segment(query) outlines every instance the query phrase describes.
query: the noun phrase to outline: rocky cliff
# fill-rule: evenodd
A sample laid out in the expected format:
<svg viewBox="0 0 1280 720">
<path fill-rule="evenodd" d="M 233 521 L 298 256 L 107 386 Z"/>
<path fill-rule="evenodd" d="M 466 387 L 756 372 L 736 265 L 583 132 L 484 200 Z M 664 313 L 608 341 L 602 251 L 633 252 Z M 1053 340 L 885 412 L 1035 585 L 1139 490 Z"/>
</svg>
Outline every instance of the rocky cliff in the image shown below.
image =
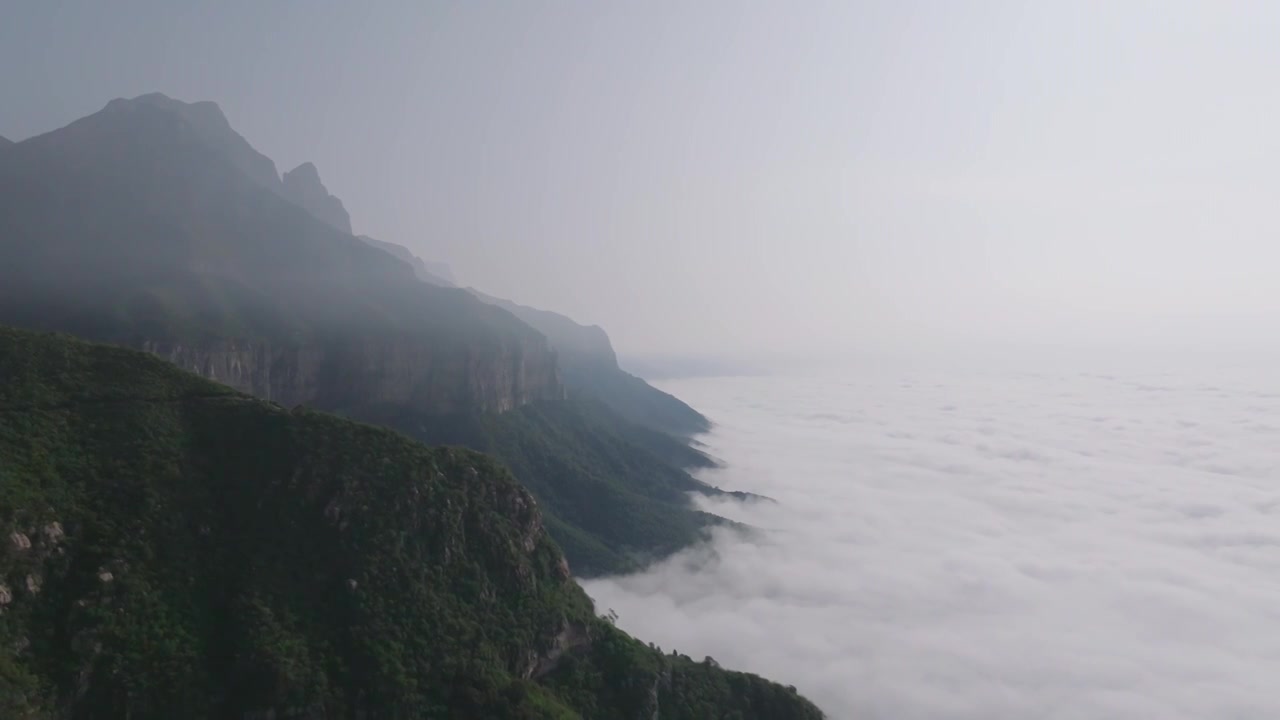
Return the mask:
<svg viewBox="0 0 1280 720">
<path fill-rule="evenodd" d="M 366 405 L 402 405 L 436 413 L 475 411 L 505 412 L 537 400 L 562 399 L 564 395 L 553 356 L 535 339 L 499 348 L 444 344 L 409 337 L 379 336 L 307 343 L 214 341 L 205 343 L 145 340 L 138 347 L 161 357 L 186 370 L 288 407 L 303 404 L 325 409 L 347 410 Z"/>
<path fill-rule="evenodd" d="M 596 398 L 628 421 L 672 435 L 689 436 L 709 430 L 711 424 L 705 417 L 680 400 L 651 386 L 642 379 L 621 369 L 608 334 L 598 325 L 583 325 L 565 315 L 520 304 L 469 288 L 465 291 L 482 302 L 506 311 L 543 335 L 556 352 L 561 375 L 569 391 Z M 403 246 L 360 235 L 361 240 L 408 265 L 418 279 L 432 285 L 453 286 L 450 282 L 432 274 L 430 265 Z"/>
<path fill-rule="evenodd" d="M 705 417 L 677 398 L 651 386 L 642 379 L 621 369 L 607 333 L 599 326 L 581 324 L 564 315 L 519 304 L 471 289 L 471 293 L 480 300 L 506 310 L 544 335 L 558 354 L 563 379 L 570 391 L 596 398 L 624 418 L 640 425 L 672 435 L 689 436 L 709 430 L 711 424 Z"/>
</svg>

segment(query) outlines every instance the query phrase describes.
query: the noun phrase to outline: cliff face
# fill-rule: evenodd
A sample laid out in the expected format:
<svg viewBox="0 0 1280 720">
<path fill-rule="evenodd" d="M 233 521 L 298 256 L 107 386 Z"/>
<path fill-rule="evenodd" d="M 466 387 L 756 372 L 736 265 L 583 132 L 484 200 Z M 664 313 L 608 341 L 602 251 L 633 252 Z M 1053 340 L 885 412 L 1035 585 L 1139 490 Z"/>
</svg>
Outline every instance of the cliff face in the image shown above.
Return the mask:
<svg viewBox="0 0 1280 720">
<path fill-rule="evenodd" d="M 138 347 L 201 376 L 288 407 L 301 404 L 330 409 L 347 409 L 364 405 L 401 405 L 436 413 L 475 411 L 504 412 L 537 400 L 564 398 L 564 390 L 559 380 L 554 356 L 535 340 L 494 348 L 459 345 L 445 346 L 428 340 L 396 336 L 300 344 L 224 341 L 195 343 L 147 340 Z"/>
<path fill-rule="evenodd" d="M 642 379 L 621 370 L 607 333 L 597 325 L 582 325 L 564 315 L 522 305 L 470 289 L 471 294 L 482 301 L 504 309 L 543 334 L 557 352 L 564 382 L 571 392 L 595 397 L 627 420 L 652 429 L 678 436 L 688 436 L 707 431 L 711 425 L 706 418 L 682 401 L 651 386 Z"/>
</svg>

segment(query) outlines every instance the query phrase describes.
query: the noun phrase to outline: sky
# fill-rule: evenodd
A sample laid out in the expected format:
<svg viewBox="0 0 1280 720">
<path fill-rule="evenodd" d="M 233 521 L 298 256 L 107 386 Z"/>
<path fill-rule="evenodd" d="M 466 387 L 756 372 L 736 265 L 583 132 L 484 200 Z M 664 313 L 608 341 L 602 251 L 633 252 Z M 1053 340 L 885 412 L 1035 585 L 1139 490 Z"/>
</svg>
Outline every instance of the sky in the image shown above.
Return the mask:
<svg viewBox="0 0 1280 720">
<path fill-rule="evenodd" d="M 1277 169 L 1280 165 L 1280 44 L 1273 42 L 1280 6 L 1270 2 L 554 2 L 362 3 L 13 0 L 0 27 L 0 133 L 17 141 L 98 110 L 110 99 L 160 91 L 183 100 L 216 100 L 239 131 L 283 170 L 310 160 L 350 211 L 356 231 L 406 245 L 426 258 L 448 262 L 463 283 L 605 327 L 622 353 L 837 355 L 887 346 L 930 350 L 955 346 L 1252 347 L 1274 342 L 1259 330 L 1280 320 Z"/>
<path fill-rule="evenodd" d="M 1280 378 L 1273 365 L 1244 372 L 1201 367 L 1131 373 L 1106 366 L 1044 371 L 963 367 L 949 361 L 930 367 L 859 367 L 839 375 L 681 380 L 662 385 L 707 413 L 717 428 L 702 440 L 727 467 L 701 475 L 719 487 L 762 493 L 777 502 L 699 501 L 704 508 L 758 528 L 750 537 L 727 531 L 637 575 L 585 581 L 600 613 L 614 611 L 619 627 L 662 648 L 794 685 L 836 720 L 1221 720 L 1266 720 L 1280 716 L 1280 697 L 1272 690 L 1280 664 L 1280 523 Z"/>
</svg>

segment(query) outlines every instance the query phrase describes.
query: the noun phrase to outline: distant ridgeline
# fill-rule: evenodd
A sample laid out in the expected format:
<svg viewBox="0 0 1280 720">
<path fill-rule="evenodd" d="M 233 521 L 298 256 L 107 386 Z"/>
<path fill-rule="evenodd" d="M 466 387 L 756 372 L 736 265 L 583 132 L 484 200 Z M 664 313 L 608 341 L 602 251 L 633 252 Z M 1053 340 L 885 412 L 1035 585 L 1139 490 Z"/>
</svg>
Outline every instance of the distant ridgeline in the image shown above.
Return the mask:
<svg viewBox="0 0 1280 720">
<path fill-rule="evenodd" d="M 552 535 L 563 545 L 577 575 L 624 571 L 693 542 L 718 518 L 693 510 L 685 492 L 717 492 L 690 477 L 685 469 L 711 462 L 687 443 L 687 435 L 707 429 L 707 420 L 687 405 L 620 370 L 605 332 L 560 316 L 450 286 L 447 267 L 426 263 L 401 246 L 351 234 L 351 221 L 341 201 L 329 194 L 313 164 L 306 163 L 280 177 L 273 162 L 240 137 L 214 103 L 184 103 L 158 94 L 110 102 L 104 109 L 63 128 L 8 146 L 0 154 L 0 324 L 63 332 L 149 351 L 187 370 L 289 408 L 300 404 L 394 427 L 422 441 L 459 444 L 494 454 L 538 497 Z"/>
<path fill-rule="evenodd" d="M 598 326 L 584 326 L 563 315 L 521 305 L 471 290 L 474 295 L 484 301 L 501 307 L 543 334 L 557 352 L 563 378 L 570 391 L 597 398 L 609 408 L 626 419 L 662 432 L 686 436 L 707 431 L 711 427 L 706 418 L 678 399 L 652 387 L 641 379 L 622 370 L 606 332 Z"/>
<path fill-rule="evenodd" d="M 289 410 L 188 373 L 149 354 L 56 335 L 0 328 L 0 717 L 14 720 L 68 718 L 482 718 L 503 719 L 634 718 L 808 720 L 822 714 L 790 688 L 646 646 L 598 617 L 545 530 L 539 506 L 499 463 L 472 450 L 426 447 L 392 431 L 301 408 Z"/>
</svg>

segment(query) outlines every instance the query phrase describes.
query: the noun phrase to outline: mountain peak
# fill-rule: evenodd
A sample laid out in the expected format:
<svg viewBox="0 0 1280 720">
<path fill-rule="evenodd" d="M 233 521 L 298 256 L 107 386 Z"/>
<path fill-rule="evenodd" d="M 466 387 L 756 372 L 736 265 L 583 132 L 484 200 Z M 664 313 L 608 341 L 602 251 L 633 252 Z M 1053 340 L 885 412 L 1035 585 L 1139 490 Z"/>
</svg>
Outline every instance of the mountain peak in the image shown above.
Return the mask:
<svg viewBox="0 0 1280 720">
<path fill-rule="evenodd" d="M 347 233 L 352 233 L 350 218 L 340 199 L 330 194 L 321 180 L 316 166 L 310 162 L 305 162 L 284 174 L 282 181 L 282 195 L 314 216 L 335 228 Z"/>
<path fill-rule="evenodd" d="M 292 170 L 285 173 L 286 178 L 292 176 L 323 186 L 317 169 L 313 162 L 307 161 L 302 163 Z"/>
<path fill-rule="evenodd" d="M 109 102 L 105 109 L 109 110 L 141 105 L 150 106 L 178 114 L 202 131 L 207 132 L 214 131 L 219 133 L 234 132 L 227 118 L 218 105 L 212 101 L 200 101 L 189 103 L 175 99 L 158 92 L 154 92 L 135 97 L 131 99 L 118 98 Z"/>
<path fill-rule="evenodd" d="M 193 129 L 203 142 L 226 154 L 233 164 L 261 186 L 277 191 L 280 187 L 280 178 L 273 161 L 252 147 L 232 126 L 220 107 L 213 101 L 184 102 L 158 92 L 153 92 L 129 99 L 119 98 L 110 101 L 101 112 L 108 114 L 133 111 L 144 107 L 157 109 L 178 117 Z"/>
</svg>

